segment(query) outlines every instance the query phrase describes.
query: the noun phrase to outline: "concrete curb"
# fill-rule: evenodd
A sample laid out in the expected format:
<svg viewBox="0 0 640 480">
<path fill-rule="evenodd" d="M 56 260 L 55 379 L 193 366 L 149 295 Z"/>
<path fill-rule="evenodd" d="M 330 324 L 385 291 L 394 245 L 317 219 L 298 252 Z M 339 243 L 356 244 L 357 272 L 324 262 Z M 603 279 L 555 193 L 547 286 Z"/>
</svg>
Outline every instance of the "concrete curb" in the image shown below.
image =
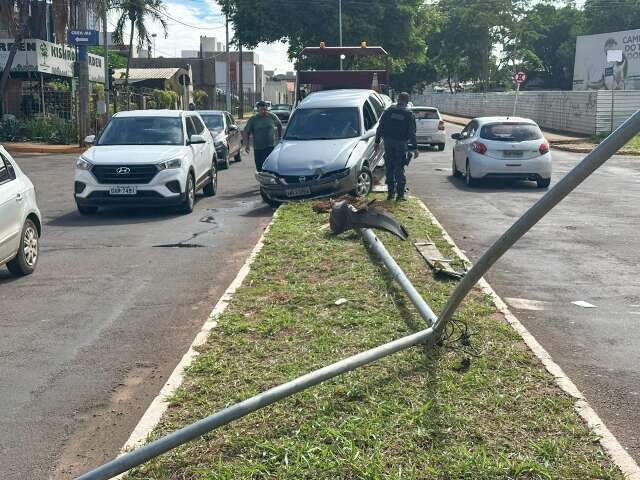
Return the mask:
<svg viewBox="0 0 640 480">
<path fill-rule="evenodd" d="M 18 153 L 31 153 L 54 154 L 75 154 L 84 152 L 87 148 L 75 146 L 68 146 L 48 145 L 44 144 L 40 145 L 34 144 L 27 144 L 23 145 L 12 143 L 3 144 L 4 148 L 11 154 Z"/>
<path fill-rule="evenodd" d="M 590 153 L 592 150 L 591 148 L 574 146 L 570 144 L 563 144 L 551 143 L 552 148 L 568 152 L 586 154 Z M 636 152 L 622 149 L 618 151 L 615 155 L 632 156 L 640 156 L 640 152 Z M 594 144 L 593 149 L 598 145 Z"/>
<path fill-rule="evenodd" d="M 197 348 L 206 342 L 210 333 L 217 325 L 217 319 L 226 309 L 238 288 L 239 288 L 250 271 L 252 264 L 264 245 L 265 238 L 277 217 L 277 210 L 245 262 L 232 282 L 218 301 L 188 350 L 174 369 L 163 387 L 151 403 L 141 418 L 121 450 L 120 455 L 143 444 L 149 435 L 159 422 L 169 405 L 166 399 L 176 392 L 184 380 L 184 372 L 198 355 Z M 126 473 L 113 478 L 121 479 Z"/>
<path fill-rule="evenodd" d="M 478 283 L 482 291 L 492 297 L 495 306 L 505 317 L 505 318 L 554 378 L 558 386 L 566 393 L 575 399 L 574 408 L 583 419 L 594 434 L 599 438 L 599 442 L 628 480 L 640 480 L 640 468 L 635 461 L 622 446 L 617 439 L 609 430 L 572 381 L 544 348 L 509 309 L 506 304 L 483 277 Z M 457 255 L 470 265 L 471 263 L 467 256 L 459 249 L 452 238 L 435 216 L 421 200 L 417 199 L 419 203 L 434 224 L 440 228 L 446 241 L 451 245 Z"/>
</svg>

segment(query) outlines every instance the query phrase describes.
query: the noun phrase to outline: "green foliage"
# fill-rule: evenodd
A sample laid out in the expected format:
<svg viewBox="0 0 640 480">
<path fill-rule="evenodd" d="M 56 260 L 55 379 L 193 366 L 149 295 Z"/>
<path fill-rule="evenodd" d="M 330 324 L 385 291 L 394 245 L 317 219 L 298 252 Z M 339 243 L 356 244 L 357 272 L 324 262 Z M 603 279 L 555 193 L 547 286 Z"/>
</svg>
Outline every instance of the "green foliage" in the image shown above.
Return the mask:
<svg viewBox="0 0 640 480">
<path fill-rule="evenodd" d="M 51 81 L 46 84 L 50 89 L 56 92 L 68 92 L 71 90 L 69 84 L 65 82 L 53 81 Z"/>
<path fill-rule="evenodd" d="M 640 0 L 618 0 L 612 2 L 601 0 L 586 0 L 584 7 L 584 13 L 586 21 L 586 32 L 590 34 L 602 33 L 625 30 L 636 29 L 640 27 Z"/>
<path fill-rule="evenodd" d="M 0 121 L 0 140 L 7 141 L 17 141 L 28 140 L 56 144 L 69 144 L 77 141 L 77 130 L 75 122 L 55 117 L 50 118 L 36 118 L 23 121 L 9 119 L 9 120 Z"/>
<path fill-rule="evenodd" d="M 204 108 L 207 106 L 208 102 L 208 95 L 205 91 L 201 90 L 195 90 L 193 93 L 194 102 L 197 107 L 200 108 Z"/>
<path fill-rule="evenodd" d="M 301 50 L 307 46 L 318 46 L 322 40 L 329 46 L 339 45 L 338 8 L 328 8 L 326 2 L 292 2 L 288 0 L 272 0 L 268 2 L 257 2 L 253 0 L 231 0 L 222 8 L 230 13 L 236 32 L 242 32 L 241 43 L 245 46 L 251 48 L 262 42 L 290 41 L 289 56 L 293 59 L 297 58 Z M 344 1 L 342 8 L 343 30 L 343 45 L 359 45 L 364 40 L 371 46 L 382 45 L 392 57 L 392 72 L 401 73 L 407 64 L 426 64 L 425 49 L 426 51 L 425 34 L 431 23 L 426 19 L 427 8 L 421 0 L 369 0 L 365 9 L 361 3 Z M 345 68 L 360 67 L 368 62 L 361 62 L 356 65 L 346 63 Z"/>
<path fill-rule="evenodd" d="M 109 66 L 114 69 L 126 68 L 127 62 L 127 56 L 115 50 L 109 50 Z M 104 47 L 89 47 L 89 52 L 96 55 L 104 56 Z"/>
<path fill-rule="evenodd" d="M 180 98 L 178 94 L 171 90 L 154 90 L 152 95 L 156 108 L 167 109 L 172 109 Z"/>
</svg>

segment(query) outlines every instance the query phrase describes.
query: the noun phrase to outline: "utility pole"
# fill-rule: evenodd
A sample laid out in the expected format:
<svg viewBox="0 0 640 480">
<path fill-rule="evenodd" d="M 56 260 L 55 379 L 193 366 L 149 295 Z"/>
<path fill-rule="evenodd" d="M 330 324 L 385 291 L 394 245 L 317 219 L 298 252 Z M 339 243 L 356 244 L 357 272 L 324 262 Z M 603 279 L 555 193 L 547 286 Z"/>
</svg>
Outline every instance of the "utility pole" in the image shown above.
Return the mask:
<svg viewBox="0 0 640 480">
<path fill-rule="evenodd" d="M 104 84 L 104 99 L 106 110 L 105 120 L 108 121 L 110 117 L 110 87 L 111 89 L 109 70 L 109 55 L 108 48 L 109 46 L 107 16 L 107 8 L 106 4 L 103 4 L 102 18 L 104 31 L 103 33 L 104 55 L 104 73 L 105 77 Z"/>
<path fill-rule="evenodd" d="M 243 57 L 242 44 L 237 31 L 236 31 L 236 37 L 238 45 L 239 51 L 238 55 L 239 57 L 238 63 L 239 67 L 238 77 L 239 89 L 239 113 L 238 117 L 243 120 L 244 116 L 244 101 L 243 78 Z"/>
<path fill-rule="evenodd" d="M 339 4 L 339 35 L 339 46 L 341 47 L 343 46 L 342 31 L 342 0 L 338 0 Z M 340 58 L 340 69 L 342 72 L 343 68 L 343 62 L 342 53 L 339 58 Z"/>
<path fill-rule="evenodd" d="M 79 102 L 78 119 L 79 146 L 83 146 L 84 142 L 84 138 L 88 135 L 89 121 L 89 79 L 88 70 L 87 45 L 81 45 L 78 47 L 79 75 L 78 102 Z M 80 0 L 78 11 L 78 28 L 81 30 L 87 30 L 87 0 Z"/>
<path fill-rule="evenodd" d="M 231 104 L 231 75 L 230 68 L 231 64 L 230 60 L 229 37 L 229 22 L 228 13 L 226 13 L 226 86 L 225 90 L 226 96 L 226 111 L 230 112 L 232 111 Z"/>
</svg>

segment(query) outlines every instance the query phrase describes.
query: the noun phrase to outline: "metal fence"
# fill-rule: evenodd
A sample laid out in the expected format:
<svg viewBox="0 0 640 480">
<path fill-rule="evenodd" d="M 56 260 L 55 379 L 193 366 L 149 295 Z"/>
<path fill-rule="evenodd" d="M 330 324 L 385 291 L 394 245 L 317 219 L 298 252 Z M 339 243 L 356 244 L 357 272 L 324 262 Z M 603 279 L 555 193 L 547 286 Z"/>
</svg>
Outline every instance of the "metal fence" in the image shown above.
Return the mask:
<svg viewBox="0 0 640 480">
<path fill-rule="evenodd" d="M 531 92 L 520 92 L 518 102 L 517 115 L 533 119 L 542 127 L 548 129 L 590 135 L 603 132 L 610 132 L 622 123 L 640 108 L 640 91 L 617 91 L 612 94 L 610 91 L 535 91 Z M 470 117 L 495 115 L 502 116 L 512 115 L 515 99 L 515 92 L 503 93 L 462 93 L 456 94 L 436 93 L 414 96 L 413 104 L 434 106 L 444 113 Z"/>
</svg>

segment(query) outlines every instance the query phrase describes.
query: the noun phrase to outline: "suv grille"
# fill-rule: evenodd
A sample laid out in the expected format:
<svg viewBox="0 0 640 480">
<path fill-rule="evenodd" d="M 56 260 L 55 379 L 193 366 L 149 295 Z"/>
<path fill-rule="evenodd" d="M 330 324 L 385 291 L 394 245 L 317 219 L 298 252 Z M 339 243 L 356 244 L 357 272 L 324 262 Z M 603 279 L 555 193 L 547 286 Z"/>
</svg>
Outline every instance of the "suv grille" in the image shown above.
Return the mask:
<svg viewBox="0 0 640 480">
<path fill-rule="evenodd" d="M 156 165 L 117 165 L 111 166 L 97 165 L 93 167 L 92 172 L 97 179 L 102 184 L 148 184 L 158 172 Z M 119 170 L 124 173 L 118 173 Z"/>
</svg>

